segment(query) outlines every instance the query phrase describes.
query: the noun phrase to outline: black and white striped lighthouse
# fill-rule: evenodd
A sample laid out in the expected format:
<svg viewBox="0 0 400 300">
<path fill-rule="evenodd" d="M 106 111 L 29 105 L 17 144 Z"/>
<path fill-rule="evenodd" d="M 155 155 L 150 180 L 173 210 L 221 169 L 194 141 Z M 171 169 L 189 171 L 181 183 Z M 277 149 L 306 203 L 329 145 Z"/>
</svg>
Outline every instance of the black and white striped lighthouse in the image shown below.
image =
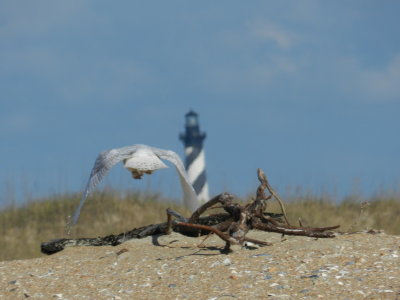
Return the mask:
<svg viewBox="0 0 400 300">
<path fill-rule="evenodd" d="M 198 114 L 191 110 L 185 115 L 186 121 L 184 134 L 180 134 L 179 138 L 183 142 L 185 149 L 185 166 L 190 180 L 198 196 L 199 200 L 203 202 L 209 200 L 209 195 L 208 186 L 206 178 L 205 165 L 205 156 L 203 146 L 203 141 L 207 135 L 200 132 L 198 120 Z"/>
</svg>

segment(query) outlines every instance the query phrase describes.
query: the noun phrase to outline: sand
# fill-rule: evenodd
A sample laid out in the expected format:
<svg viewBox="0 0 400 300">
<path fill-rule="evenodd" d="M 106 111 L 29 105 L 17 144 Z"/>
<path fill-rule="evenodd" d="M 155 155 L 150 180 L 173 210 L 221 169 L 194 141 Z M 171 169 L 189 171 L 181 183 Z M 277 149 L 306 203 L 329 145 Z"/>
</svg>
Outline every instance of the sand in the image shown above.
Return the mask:
<svg viewBox="0 0 400 300">
<path fill-rule="evenodd" d="M 225 245 L 217 236 L 211 236 L 205 243 L 205 248 L 197 247 L 204 238 L 189 238 L 176 233 L 168 236 L 149 237 L 141 240 L 131 240 L 115 247 L 82 247 L 68 248 L 56 254 L 33 259 L 0 262 L 0 299 L 206 299 L 392 299 L 400 299 L 400 236 L 388 235 L 384 233 L 361 233 L 340 235 L 332 239 L 318 239 L 288 236 L 282 242 L 280 234 L 254 231 L 248 236 L 272 242 L 273 245 L 253 249 L 235 248 L 233 253 L 226 255 L 218 251 Z"/>
</svg>

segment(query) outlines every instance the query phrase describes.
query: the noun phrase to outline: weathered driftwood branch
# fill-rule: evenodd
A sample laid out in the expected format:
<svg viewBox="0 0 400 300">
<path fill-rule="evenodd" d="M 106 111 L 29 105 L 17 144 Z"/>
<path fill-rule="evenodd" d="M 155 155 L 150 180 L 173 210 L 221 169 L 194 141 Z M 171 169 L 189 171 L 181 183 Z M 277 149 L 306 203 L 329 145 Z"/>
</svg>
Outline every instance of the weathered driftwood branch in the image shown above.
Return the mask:
<svg viewBox="0 0 400 300">
<path fill-rule="evenodd" d="M 65 238 L 55 239 L 41 244 L 41 252 L 45 254 L 53 254 L 63 250 L 65 247 L 84 246 L 104 246 L 108 245 L 112 246 L 116 246 L 130 239 L 138 239 L 154 235 L 166 233 L 168 223 L 166 222 L 156 224 L 140 227 L 117 235 L 111 235 L 103 237 L 70 239 Z M 180 233 L 189 236 L 197 237 L 198 236 L 208 234 L 209 231 L 205 232 L 200 229 L 191 229 L 174 222 L 172 225 L 172 231 Z M 199 218 L 198 222 L 201 224 L 211 226 L 223 222 L 230 217 L 229 215 L 223 214 L 218 214 L 216 215 Z"/>
<path fill-rule="evenodd" d="M 318 228 L 302 227 L 296 227 L 289 224 L 283 202 L 269 184 L 267 178 L 262 170 L 259 168 L 257 173 L 260 183 L 256 193 L 256 199 L 251 203 L 243 205 L 234 202 L 234 196 L 228 193 L 221 194 L 211 199 L 196 210 L 189 219 L 186 218 L 179 213 L 167 208 L 167 222 L 141 227 L 116 235 L 110 235 L 105 237 L 72 239 L 58 239 L 47 242 L 41 244 L 41 251 L 46 254 L 52 254 L 62 250 L 66 247 L 77 246 L 91 246 L 118 245 L 130 239 L 141 238 L 152 235 L 163 234 L 167 234 L 172 231 L 180 233 L 187 236 L 198 236 L 213 233 L 219 236 L 226 243 L 223 251 L 229 252 L 231 244 L 237 244 L 245 246 L 249 243 L 257 244 L 261 246 L 270 245 L 268 242 L 256 240 L 245 236 L 252 229 L 281 233 L 283 235 L 291 235 L 306 236 L 318 238 L 331 238 L 335 236 L 330 230 L 337 229 L 339 225 L 335 226 Z M 278 201 L 282 210 L 282 214 L 277 214 L 265 212 L 267 205 L 267 201 L 273 197 Z M 215 207 L 217 205 L 225 210 L 225 213 L 214 214 L 207 216 L 201 216 L 207 211 Z M 269 195 L 265 195 L 265 190 L 269 190 Z M 283 216 L 285 222 L 281 221 Z"/>
<path fill-rule="evenodd" d="M 334 237 L 334 233 L 330 231 L 339 227 L 339 225 L 335 226 L 319 228 L 301 227 L 291 226 L 287 217 L 283 202 L 269 184 L 265 174 L 260 168 L 257 173 L 260 184 L 257 189 L 256 198 L 252 203 L 243 206 L 233 202 L 233 197 L 228 194 L 222 194 L 212 199 L 199 208 L 192 216 L 188 222 L 180 221 L 177 224 L 191 228 L 201 229 L 215 234 L 225 241 L 225 246 L 224 251 L 229 251 L 232 244 L 244 245 L 251 240 L 245 236 L 251 228 L 265 231 L 281 233 L 283 235 L 293 235 L 306 236 L 320 238 L 330 238 Z M 215 204 L 221 204 L 223 209 L 231 216 L 227 221 L 211 226 L 196 224 L 200 216 Z M 267 201 L 273 197 L 278 201 L 282 210 L 282 215 L 286 222 L 282 223 L 281 219 L 264 212 L 267 206 Z M 251 242 L 260 245 L 266 245 L 266 242 L 252 239 Z M 169 220 L 169 224 L 171 224 L 172 215 L 167 212 Z M 269 191 L 270 195 L 265 195 L 266 188 Z"/>
<path fill-rule="evenodd" d="M 127 240 L 137 238 L 141 238 L 149 235 L 158 234 L 164 232 L 166 227 L 166 223 L 151 225 L 134 229 L 128 232 L 125 232 L 118 235 L 110 235 L 105 237 L 91 238 L 67 239 L 66 238 L 50 240 L 41 244 L 41 252 L 45 254 L 53 254 L 62 250 L 67 247 L 80 246 L 101 246 L 110 245 L 115 246 L 120 244 Z"/>
</svg>

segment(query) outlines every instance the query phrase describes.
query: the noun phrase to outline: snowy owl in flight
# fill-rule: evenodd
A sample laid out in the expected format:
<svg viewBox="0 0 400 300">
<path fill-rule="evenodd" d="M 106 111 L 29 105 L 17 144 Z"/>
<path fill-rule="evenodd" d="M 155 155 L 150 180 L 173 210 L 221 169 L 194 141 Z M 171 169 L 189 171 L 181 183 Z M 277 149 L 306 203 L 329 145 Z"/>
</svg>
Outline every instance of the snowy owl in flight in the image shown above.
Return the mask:
<svg viewBox="0 0 400 300">
<path fill-rule="evenodd" d="M 139 145 L 128 146 L 117 149 L 108 150 L 100 153 L 97 158 L 91 172 L 89 180 L 81 199 L 79 205 L 74 213 L 71 224 L 72 225 L 76 224 L 80 215 L 81 209 L 86 199 L 96 186 L 113 166 L 122 161 L 126 169 L 131 172 L 134 179 L 139 179 L 145 174 L 152 174 L 153 171 L 164 168 L 169 168 L 160 159 L 164 159 L 174 164 L 178 172 L 183 193 L 183 198 L 185 206 L 193 212 L 200 204 L 193 187 L 190 182 L 182 162 L 178 155 L 175 152 L 138 144 Z"/>
</svg>

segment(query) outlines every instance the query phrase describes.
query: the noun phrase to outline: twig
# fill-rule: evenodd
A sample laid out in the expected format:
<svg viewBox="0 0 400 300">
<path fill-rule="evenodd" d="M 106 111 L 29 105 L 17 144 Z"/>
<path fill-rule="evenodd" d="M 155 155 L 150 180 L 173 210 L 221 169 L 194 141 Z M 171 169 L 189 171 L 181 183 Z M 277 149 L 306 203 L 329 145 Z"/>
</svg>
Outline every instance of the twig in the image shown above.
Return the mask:
<svg viewBox="0 0 400 300">
<path fill-rule="evenodd" d="M 258 169 L 258 177 L 262 184 L 265 184 L 266 187 L 272 196 L 277 200 L 279 204 L 285 220 L 288 225 L 290 225 L 289 221 L 288 220 L 285 208 L 283 202 L 278 195 L 270 185 L 266 176 L 262 169 Z"/>
</svg>

